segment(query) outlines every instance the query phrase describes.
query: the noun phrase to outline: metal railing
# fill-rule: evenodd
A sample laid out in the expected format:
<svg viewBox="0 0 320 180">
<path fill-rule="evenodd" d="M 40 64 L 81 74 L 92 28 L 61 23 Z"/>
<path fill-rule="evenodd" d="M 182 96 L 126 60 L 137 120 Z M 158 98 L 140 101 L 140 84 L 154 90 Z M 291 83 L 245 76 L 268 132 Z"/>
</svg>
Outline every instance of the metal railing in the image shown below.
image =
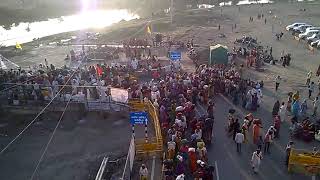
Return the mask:
<svg viewBox="0 0 320 180">
<path fill-rule="evenodd" d="M 134 136 L 132 136 L 131 139 L 129 148 L 125 164 L 122 175 L 121 180 L 127 180 L 131 179 L 131 175 L 134 161 L 135 157 L 135 145 Z"/>
<path fill-rule="evenodd" d="M 103 176 L 103 174 L 107 165 L 109 158 L 110 157 L 104 157 L 99 169 L 97 174 L 95 180 L 101 180 Z"/>
<path fill-rule="evenodd" d="M 144 111 L 148 112 L 150 118 L 153 124 L 155 132 L 155 136 L 151 137 L 148 138 L 148 142 L 145 141 L 145 139 L 135 139 L 136 153 L 138 155 L 140 155 L 148 153 L 148 154 L 152 153 L 157 155 L 162 156 L 163 148 L 163 141 L 162 137 L 161 128 L 158 116 L 158 111 L 154 106 L 150 100 L 148 102 L 144 102 L 137 99 L 135 100 L 130 100 L 128 104 L 131 106 L 131 110 L 134 111 Z"/>
</svg>

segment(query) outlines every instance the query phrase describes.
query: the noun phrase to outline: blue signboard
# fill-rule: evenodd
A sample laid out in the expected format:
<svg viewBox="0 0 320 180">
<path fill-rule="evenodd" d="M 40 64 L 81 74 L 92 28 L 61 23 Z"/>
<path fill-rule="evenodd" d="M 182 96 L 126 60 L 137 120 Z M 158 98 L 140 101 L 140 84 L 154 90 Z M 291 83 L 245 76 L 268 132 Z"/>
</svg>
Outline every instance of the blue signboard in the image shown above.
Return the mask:
<svg viewBox="0 0 320 180">
<path fill-rule="evenodd" d="M 137 124 L 146 124 L 148 120 L 147 117 L 147 112 L 131 112 L 130 115 L 130 123 L 134 125 Z"/>
<path fill-rule="evenodd" d="M 181 52 L 175 51 L 170 51 L 170 58 L 172 61 L 176 61 L 181 59 Z"/>
</svg>

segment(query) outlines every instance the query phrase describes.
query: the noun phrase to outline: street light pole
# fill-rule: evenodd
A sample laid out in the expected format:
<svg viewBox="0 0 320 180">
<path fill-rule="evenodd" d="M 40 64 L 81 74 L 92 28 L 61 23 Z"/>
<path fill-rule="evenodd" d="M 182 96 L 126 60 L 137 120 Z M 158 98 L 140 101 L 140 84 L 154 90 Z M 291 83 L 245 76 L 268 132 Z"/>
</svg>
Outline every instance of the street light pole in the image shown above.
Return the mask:
<svg viewBox="0 0 320 180">
<path fill-rule="evenodd" d="M 171 0 L 170 10 L 171 20 L 171 25 L 173 22 L 173 0 Z"/>
</svg>

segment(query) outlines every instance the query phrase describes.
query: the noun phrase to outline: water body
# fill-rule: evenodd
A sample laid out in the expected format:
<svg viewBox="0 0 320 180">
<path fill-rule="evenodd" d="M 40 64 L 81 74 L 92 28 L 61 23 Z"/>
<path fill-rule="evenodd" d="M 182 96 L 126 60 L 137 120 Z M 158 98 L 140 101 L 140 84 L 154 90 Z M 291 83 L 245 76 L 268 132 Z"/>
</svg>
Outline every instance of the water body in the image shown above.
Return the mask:
<svg viewBox="0 0 320 180">
<path fill-rule="evenodd" d="M 117 10 L 98 10 L 86 11 L 81 13 L 68 16 L 62 16 L 59 18 L 50 19 L 45 21 L 34 22 L 30 23 L 20 23 L 17 25 L 13 24 L 12 28 L 10 30 L 6 30 L 3 26 L 0 26 L 0 45 L 5 46 L 9 46 L 14 45 L 17 43 L 24 43 L 29 42 L 36 38 L 40 38 L 61 33 L 92 28 L 103 28 L 109 26 L 122 20 L 128 21 L 134 19 L 139 18 L 139 15 L 129 13 L 129 11 L 122 9 Z"/>
<path fill-rule="evenodd" d="M 68 16 L 62 16 L 59 18 L 55 18 L 44 21 L 41 21 L 29 23 L 21 23 L 12 25 L 11 29 L 7 30 L 2 26 L 0 26 L 0 46 L 9 46 L 14 45 L 17 43 L 24 43 L 29 42 L 35 39 L 57 34 L 67 32 L 86 29 L 93 28 L 103 28 L 109 26 L 122 20 L 126 20 L 126 21 L 138 18 L 140 17 L 136 14 L 132 14 L 127 10 L 123 9 L 113 10 L 90 10 L 90 8 L 85 6 L 85 3 L 81 13 Z M 237 5 L 260 4 L 265 4 L 279 2 L 278 0 L 241 0 L 237 1 L 227 1 L 219 3 L 219 7 L 226 6 Z M 205 4 L 199 4 L 197 8 L 215 8 L 215 5 Z M 286 2 L 311 2 L 316 0 L 289 0 Z M 86 2 L 89 0 L 84 0 Z"/>
</svg>

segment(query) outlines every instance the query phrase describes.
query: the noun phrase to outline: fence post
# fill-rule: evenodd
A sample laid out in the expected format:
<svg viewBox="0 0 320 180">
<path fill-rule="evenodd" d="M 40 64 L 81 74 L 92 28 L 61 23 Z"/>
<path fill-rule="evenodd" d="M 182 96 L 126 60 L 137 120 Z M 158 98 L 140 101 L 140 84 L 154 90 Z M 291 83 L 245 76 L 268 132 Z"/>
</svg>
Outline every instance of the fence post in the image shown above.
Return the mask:
<svg viewBox="0 0 320 180">
<path fill-rule="evenodd" d="M 132 125 L 132 133 L 134 139 L 135 137 L 135 127 L 133 123 Z"/>
<path fill-rule="evenodd" d="M 146 119 L 145 126 L 145 142 L 148 143 L 148 132 L 147 121 Z"/>
</svg>

